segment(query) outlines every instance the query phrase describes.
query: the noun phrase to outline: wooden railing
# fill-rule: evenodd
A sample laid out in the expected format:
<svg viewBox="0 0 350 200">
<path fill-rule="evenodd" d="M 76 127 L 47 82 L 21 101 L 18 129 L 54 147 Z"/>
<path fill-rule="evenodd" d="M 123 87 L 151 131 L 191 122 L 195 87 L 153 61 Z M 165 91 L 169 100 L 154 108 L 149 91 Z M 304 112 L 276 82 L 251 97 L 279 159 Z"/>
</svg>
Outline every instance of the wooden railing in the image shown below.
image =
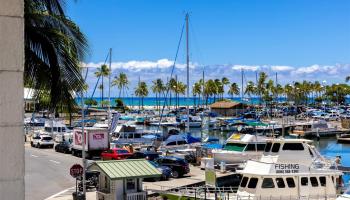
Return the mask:
<svg viewBox="0 0 350 200">
<path fill-rule="evenodd" d="M 127 193 L 126 196 L 126 200 L 146 200 L 147 198 L 147 193 L 145 192 L 139 192 L 135 193 Z"/>
</svg>

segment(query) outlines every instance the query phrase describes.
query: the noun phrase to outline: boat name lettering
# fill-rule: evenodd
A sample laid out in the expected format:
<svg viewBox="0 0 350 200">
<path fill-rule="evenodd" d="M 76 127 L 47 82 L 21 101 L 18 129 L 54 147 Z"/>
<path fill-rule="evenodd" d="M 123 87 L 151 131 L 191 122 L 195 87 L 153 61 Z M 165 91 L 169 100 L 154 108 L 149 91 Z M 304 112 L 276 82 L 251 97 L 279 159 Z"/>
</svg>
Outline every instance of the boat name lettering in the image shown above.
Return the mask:
<svg viewBox="0 0 350 200">
<path fill-rule="evenodd" d="M 276 173 L 298 173 L 299 171 L 299 164 L 275 164 L 275 167 Z"/>
</svg>

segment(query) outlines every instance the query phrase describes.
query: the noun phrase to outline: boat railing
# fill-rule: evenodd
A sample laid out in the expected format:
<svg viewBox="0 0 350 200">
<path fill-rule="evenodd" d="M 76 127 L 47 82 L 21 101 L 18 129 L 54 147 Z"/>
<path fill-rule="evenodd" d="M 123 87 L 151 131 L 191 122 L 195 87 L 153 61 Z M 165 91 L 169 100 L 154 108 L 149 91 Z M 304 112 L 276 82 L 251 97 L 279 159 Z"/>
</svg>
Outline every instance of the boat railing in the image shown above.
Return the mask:
<svg viewBox="0 0 350 200">
<path fill-rule="evenodd" d="M 161 186 L 159 190 L 153 190 L 155 189 L 150 190 L 146 188 L 144 189 L 149 192 L 161 194 L 169 194 L 192 199 L 210 199 L 233 200 L 329 200 L 336 199 L 339 195 L 318 195 L 320 194 L 314 195 L 293 195 L 289 194 L 283 195 L 261 195 L 237 194 L 238 187 L 222 187 L 200 186 L 178 187 L 176 188 L 168 186 Z"/>
</svg>

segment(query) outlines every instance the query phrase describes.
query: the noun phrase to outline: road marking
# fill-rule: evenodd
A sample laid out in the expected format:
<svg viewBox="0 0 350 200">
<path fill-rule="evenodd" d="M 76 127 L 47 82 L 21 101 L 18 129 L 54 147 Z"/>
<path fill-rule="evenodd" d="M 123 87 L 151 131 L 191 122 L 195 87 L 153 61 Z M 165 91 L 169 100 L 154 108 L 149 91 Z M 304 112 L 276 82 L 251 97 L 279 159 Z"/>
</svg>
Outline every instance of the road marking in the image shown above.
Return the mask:
<svg viewBox="0 0 350 200">
<path fill-rule="evenodd" d="M 33 155 L 33 154 L 30 156 L 34 157 L 38 157 L 40 156 Z"/>
<path fill-rule="evenodd" d="M 53 199 L 54 198 L 64 193 L 65 193 L 70 190 L 76 187 L 74 186 L 75 187 L 68 188 L 51 196 L 46 198 L 47 199 L 43 199 L 46 200 Z"/>
<path fill-rule="evenodd" d="M 58 164 L 60 164 L 60 162 L 53 160 L 48 160 L 51 162 Z"/>
</svg>

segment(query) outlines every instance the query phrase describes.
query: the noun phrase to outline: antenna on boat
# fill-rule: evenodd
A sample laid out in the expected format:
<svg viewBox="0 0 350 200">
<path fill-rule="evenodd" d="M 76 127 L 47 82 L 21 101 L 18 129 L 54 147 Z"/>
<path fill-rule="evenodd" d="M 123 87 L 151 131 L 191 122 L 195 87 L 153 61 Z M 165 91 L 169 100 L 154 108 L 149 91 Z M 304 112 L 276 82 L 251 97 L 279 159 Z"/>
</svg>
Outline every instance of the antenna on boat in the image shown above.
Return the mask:
<svg viewBox="0 0 350 200">
<path fill-rule="evenodd" d="M 244 89 L 243 83 L 244 85 L 243 78 L 243 74 L 244 72 L 242 67 L 241 69 L 241 94 L 242 92 L 241 96 L 241 100 L 243 103 L 244 97 L 244 90 L 243 87 Z"/>
<path fill-rule="evenodd" d="M 187 111 L 187 120 L 186 131 L 188 134 L 190 130 L 189 127 L 189 121 L 190 123 L 189 114 L 189 87 L 190 89 L 189 84 L 189 22 L 188 24 L 189 17 L 189 13 L 186 13 L 186 55 L 187 73 L 187 95 L 186 99 Z"/>
</svg>

